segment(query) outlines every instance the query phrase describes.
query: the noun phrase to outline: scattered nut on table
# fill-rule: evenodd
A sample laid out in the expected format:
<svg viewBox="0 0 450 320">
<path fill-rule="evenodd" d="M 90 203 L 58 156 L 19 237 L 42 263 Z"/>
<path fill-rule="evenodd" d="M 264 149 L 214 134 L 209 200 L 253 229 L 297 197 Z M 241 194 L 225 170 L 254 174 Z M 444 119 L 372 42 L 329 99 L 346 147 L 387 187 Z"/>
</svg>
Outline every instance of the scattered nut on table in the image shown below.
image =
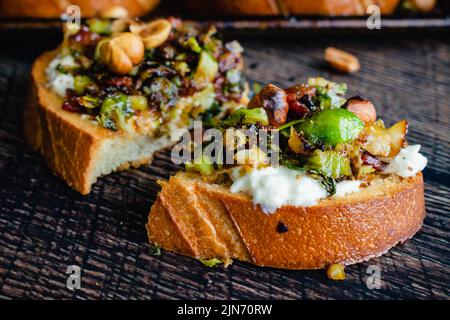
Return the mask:
<svg viewBox="0 0 450 320">
<path fill-rule="evenodd" d="M 141 37 L 143 42 L 146 49 L 151 49 L 157 47 L 166 41 L 170 34 L 172 27 L 171 23 L 165 19 L 159 19 L 152 22 L 144 24 L 134 24 L 130 25 L 130 30 L 133 34 L 137 34 Z"/>
<path fill-rule="evenodd" d="M 328 47 L 325 51 L 325 59 L 331 67 L 335 68 L 339 71 L 348 73 L 352 73 L 360 70 L 360 65 L 359 61 L 357 57 L 345 51 L 332 47 Z"/>
<path fill-rule="evenodd" d="M 345 274 L 345 269 L 344 265 L 340 264 L 332 264 L 328 267 L 327 271 L 327 275 L 329 279 L 336 280 L 345 280 L 346 275 Z"/>
<path fill-rule="evenodd" d="M 141 62 L 144 57 L 144 46 L 140 37 L 129 32 L 127 32 L 118 34 L 110 39 L 99 43 L 100 60 L 113 71 L 121 74 L 125 74 L 131 71 L 133 67 Z"/>
</svg>

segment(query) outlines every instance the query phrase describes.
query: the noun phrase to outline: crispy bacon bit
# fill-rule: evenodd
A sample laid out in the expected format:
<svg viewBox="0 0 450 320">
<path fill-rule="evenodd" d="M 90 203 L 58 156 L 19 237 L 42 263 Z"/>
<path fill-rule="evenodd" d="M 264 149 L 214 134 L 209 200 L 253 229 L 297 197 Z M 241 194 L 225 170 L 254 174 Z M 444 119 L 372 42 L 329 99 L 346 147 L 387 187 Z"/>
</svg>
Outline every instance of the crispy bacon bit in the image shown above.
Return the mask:
<svg viewBox="0 0 450 320">
<path fill-rule="evenodd" d="M 299 85 L 297 85 L 289 88 L 285 90 L 287 94 L 295 93 L 298 96 L 296 97 L 300 97 L 304 95 L 315 96 L 316 92 L 316 87 L 303 84 Z"/>
<path fill-rule="evenodd" d="M 289 105 L 289 111 L 293 112 L 296 115 L 302 117 L 308 114 L 309 110 L 307 106 L 298 99 L 296 94 L 292 92 L 292 94 L 287 95 L 287 101 Z"/>
<path fill-rule="evenodd" d="M 377 171 L 382 172 L 384 169 L 386 165 L 385 163 L 381 161 L 378 157 L 370 155 L 369 153 L 365 152 L 363 152 L 361 156 L 361 161 L 362 159 L 363 164 L 370 165 Z"/>
<path fill-rule="evenodd" d="M 316 88 L 312 86 L 301 85 L 297 85 L 286 90 L 287 97 L 287 101 L 289 106 L 289 111 L 293 113 L 297 116 L 303 117 L 307 115 L 309 112 L 314 110 L 314 104 L 312 98 L 316 93 Z"/>
<path fill-rule="evenodd" d="M 105 81 L 105 84 L 121 89 L 127 88 L 128 90 L 133 84 L 133 79 L 129 76 L 120 76 L 122 77 L 113 76 Z"/>
</svg>

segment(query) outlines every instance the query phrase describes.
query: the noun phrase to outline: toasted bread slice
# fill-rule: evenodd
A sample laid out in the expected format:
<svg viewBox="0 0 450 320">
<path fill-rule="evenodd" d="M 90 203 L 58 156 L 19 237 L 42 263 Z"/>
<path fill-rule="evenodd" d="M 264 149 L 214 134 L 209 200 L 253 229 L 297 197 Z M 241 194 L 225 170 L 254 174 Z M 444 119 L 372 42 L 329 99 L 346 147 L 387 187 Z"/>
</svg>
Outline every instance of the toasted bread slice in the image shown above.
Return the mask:
<svg viewBox="0 0 450 320">
<path fill-rule="evenodd" d="M 379 6 L 381 14 L 392 14 L 401 0 L 326 0 L 308 1 L 282 0 L 288 13 L 295 14 L 326 15 L 327 16 L 355 16 L 366 15 L 367 8 L 371 5 Z"/>
<path fill-rule="evenodd" d="M 118 170 L 126 169 L 132 166 L 136 167 L 151 161 L 155 152 L 168 147 L 172 144 L 168 135 L 157 139 L 143 135 L 126 135 L 121 131 L 114 132 L 97 125 L 91 121 L 84 119 L 82 115 L 61 110 L 63 99 L 48 88 L 45 71 L 49 63 L 56 55 L 58 51 L 46 52 L 36 60 L 32 68 L 32 92 L 29 97 L 24 116 L 25 137 L 32 149 L 41 153 L 54 173 L 60 176 L 74 189 L 83 194 L 89 193 L 92 185 L 99 177 Z"/>
<path fill-rule="evenodd" d="M 233 15 L 237 16 L 242 15 L 279 15 L 284 14 L 307 15 L 344 16 L 348 16 L 367 15 L 366 9 L 370 5 L 378 5 L 382 14 L 392 14 L 401 0 L 321 0 L 309 1 L 287 0 L 253 0 L 249 1 L 233 0 L 217 0 L 213 2 L 206 0 L 188 0 L 188 5 L 192 12 L 210 15 Z"/>
<path fill-rule="evenodd" d="M 42 0 L 38 3 L 34 0 L 27 0 L 5 1 L 0 1 L 0 17 L 14 18 L 19 17 L 42 18 L 60 18 L 66 11 L 70 5 L 75 5 L 80 8 L 80 12 L 83 17 L 90 17 L 104 15 L 118 8 L 122 11 L 126 11 L 131 16 L 140 16 L 144 15 L 153 9 L 159 2 L 159 0 L 74 0 L 70 1 L 62 0 Z"/>
<path fill-rule="evenodd" d="M 179 173 L 166 182 L 160 182 L 162 189 L 151 209 L 147 226 L 148 236 L 151 243 L 182 254 L 202 259 L 219 258 L 226 262 L 233 258 L 262 266 L 295 269 L 314 269 L 323 268 L 330 264 L 339 263 L 346 265 L 364 261 L 381 255 L 397 244 L 403 242 L 414 235 L 421 227 L 425 214 L 423 190 L 423 178 L 421 172 L 414 177 L 405 179 L 392 175 L 374 180 L 369 185 L 358 192 L 339 198 L 332 197 L 321 201 L 316 206 L 304 207 L 284 206 L 272 214 L 265 214 L 259 206 L 254 206 L 251 198 L 244 194 L 232 194 L 226 186 L 205 183 L 199 175 L 188 173 Z M 280 222 L 284 227 L 280 231 Z"/>
</svg>

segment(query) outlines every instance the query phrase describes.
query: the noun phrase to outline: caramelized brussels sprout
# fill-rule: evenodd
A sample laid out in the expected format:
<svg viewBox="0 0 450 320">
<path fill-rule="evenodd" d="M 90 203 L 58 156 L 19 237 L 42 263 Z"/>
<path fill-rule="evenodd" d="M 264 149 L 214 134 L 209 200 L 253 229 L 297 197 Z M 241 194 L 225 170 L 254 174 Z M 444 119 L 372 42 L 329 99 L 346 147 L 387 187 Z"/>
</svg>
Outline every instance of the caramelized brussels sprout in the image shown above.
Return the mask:
<svg viewBox="0 0 450 320">
<path fill-rule="evenodd" d="M 263 108 L 250 109 L 241 108 L 231 113 L 229 117 L 223 121 L 223 127 L 236 127 L 241 125 L 261 123 L 263 125 L 268 125 L 269 123 L 268 116 L 266 112 Z"/>
<path fill-rule="evenodd" d="M 87 76 L 82 75 L 78 75 L 74 77 L 74 88 L 77 94 L 83 94 L 86 87 L 92 83 L 91 79 Z"/>
<path fill-rule="evenodd" d="M 94 97 L 86 95 L 87 96 L 82 96 L 80 99 L 80 104 L 86 108 L 91 109 L 93 109 L 99 106 L 100 100 L 99 98 Z"/>
<path fill-rule="evenodd" d="M 144 96 L 139 95 L 129 96 L 131 104 L 131 105 L 134 110 L 138 110 L 143 111 L 147 109 L 148 107 L 148 101 L 146 97 Z"/>
<path fill-rule="evenodd" d="M 196 72 L 194 76 L 194 80 L 199 84 L 203 84 L 206 82 L 212 82 L 216 76 L 219 69 L 217 62 L 212 55 L 205 51 L 202 51 L 200 54 L 199 61 Z"/>
<path fill-rule="evenodd" d="M 358 117 L 348 110 L 342 109 L 328 109 L 315 114 L 305 121 L 299 124 L 299 131 L 302 132 L 309 143 L 314 145 L 325 144 L 333 147 L 340 143 L 344 143 L 349 142 L 357 138 L 364 126 L 364 124 Z"/>
<path fill-rule="evenodd" d="M 128 125 L 126 121 L 128 117 L 132 114 L 131 103 L 129 97 L 122 93 L 118 93 L 108 97 L 103 101 L 97 121 L 104 127 L 111 130 L 116 131 L 119 129 L 124 129 L 122 130 L 128 131 Z"/>
<path fill-rule="evenodd" d="M 90 31 L 99 34 L 109 35 L 111 32 L 111 24 L 109 20 L 95 19 L 89 19 L 87 22 Z"/>
<path fill-rule="evenodd" d="M 340 178 L 344 176 L 351 176 L 352 174 L 350 164 L 350 160 L 346 156 L 339 152 L 335 150 L 331 150 L 323 151 L 317 149 L 313 154 L 308 160 L 306 167 L 308 170 L 316 172 L 326 177 L 336 179 Z"/>
</svg>

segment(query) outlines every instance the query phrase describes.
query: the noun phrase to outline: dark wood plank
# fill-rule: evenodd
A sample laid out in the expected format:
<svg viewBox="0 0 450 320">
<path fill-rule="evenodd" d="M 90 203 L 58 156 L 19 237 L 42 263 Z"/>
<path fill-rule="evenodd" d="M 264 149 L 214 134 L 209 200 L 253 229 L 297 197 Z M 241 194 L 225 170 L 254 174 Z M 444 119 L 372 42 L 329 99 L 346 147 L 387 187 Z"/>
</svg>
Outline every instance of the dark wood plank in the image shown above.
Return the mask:
<svg viewBox="0 0 450 320">
<path fill-rule="evenodd" d="M 327 279 L 323 271 L 293 271 L 254 267 L 245 263 L 236 262 L 227 269 L 219 268 L 209 269 L 193 259 L 166 252 L 160 257 L 150 256 L 144 225 L 150 207 L 159 189 L 156 180 L 167 177 L 179 169 L 170 163 L 168 152 L 157 157 L 152 165 L 111 175 L 100 179 L 89 196 L 84 197 L 71 190 L 47 169 L 38 155 L 28 151 L 23 140 L 21 115 L 31 62 L 38 53 L 51 43 L 28 41 L 25 50 L 13 45 L 0 52 L 0 184 L 0 296 L 13 298 L 150 299 L 154 298 L 263 299 L 297 299 L 334 298 L 377 299 L 399 298 L 448 299 L 450 254 L 448 214 L 450 210 L 449 190 L 450 66 L 450 44 L 443 38 L 408 38 L 362 37 L 324 39 L 320 38 L 285 37 L 281 38 L 240 38 L 246 49 L 247 72 L 250 79 L 262 82 L 272 81 L 284 87 L 305 80 L 308 76 L 321 75 L 336 81 L 347 82 L 353 93 L 359 93 L 376 102 L 380 114 L 388 124 L 405 117 L 410 121 L 410 142 L 423 144 L 423 152 L 429 157 L 429 167 L 425 170 L 427 214 L 423 229 L 413 238 L 382 257 L 347 268 L 348 279 L 343 282 L 334 282 Z M 329 45 L 344 48 L 358 55 L 362 63 L 362 72 L 349 76 L 331 72 L 324 64 L 322 58 L 323 49 Z M 82 289 L 73 292 L 66 288 L 66 267 L 74 263 L 82 268 Z M 367 266 L 377 264 L 382 270 L 382 290 L 369 290 L 365 284 Z"/>
</svg>

